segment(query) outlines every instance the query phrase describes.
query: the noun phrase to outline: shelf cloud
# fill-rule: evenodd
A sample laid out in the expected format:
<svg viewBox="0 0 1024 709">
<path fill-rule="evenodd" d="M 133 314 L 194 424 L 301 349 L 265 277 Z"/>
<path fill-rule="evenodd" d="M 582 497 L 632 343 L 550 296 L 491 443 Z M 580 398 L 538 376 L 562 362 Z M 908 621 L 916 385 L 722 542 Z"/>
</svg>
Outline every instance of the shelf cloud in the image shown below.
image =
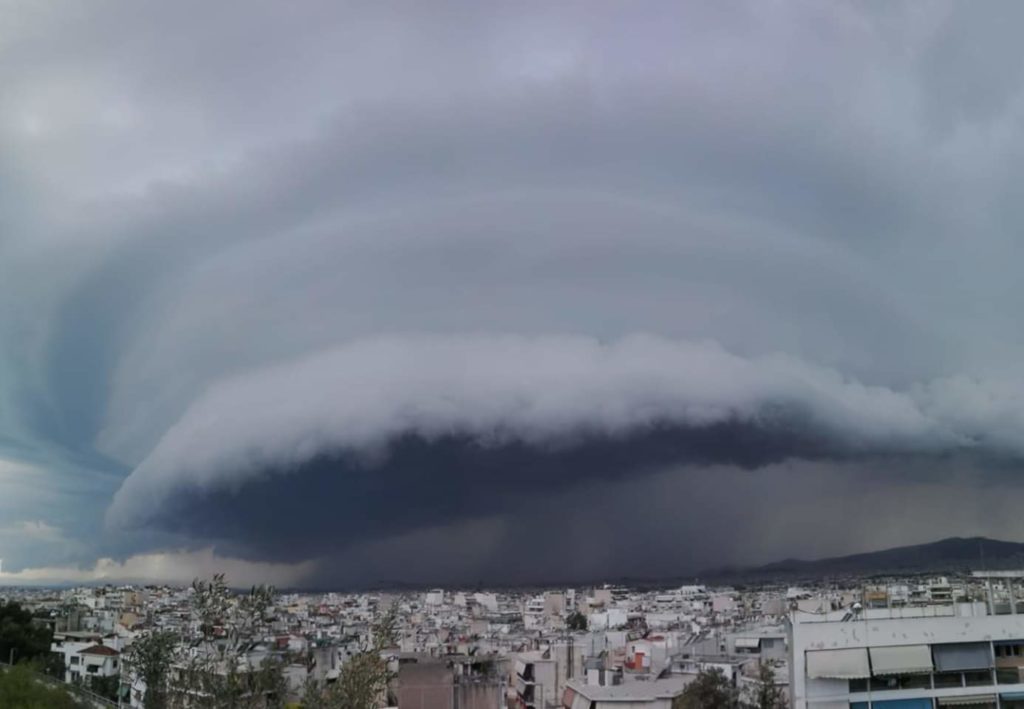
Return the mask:
<svg viewBox="0 0 1024 709">
<path fill-rule="evenodd" d="M 29 568 L 89 571 L 105 558 L 116 575 L 131 558 L 176 554 L 178 576 L 223 559 L 274 567 L 293 582 L 511 578 L 506 558 L 531 541 L 544 574 L 667 573 L 781 555 L 854 551 L 856 537 L 881 545 L 957 532 L 1021 537 L 1010 515 L 988 515 L 983 504 L 1021 502 L 1024 402 L 1021 254 L 1024 81 L 1014 70 L 1020 4 L 816 3 L 647 4 L 438 2 L 422 6 L 248 3 L 246 13 L 186 0 L 154 6 L 109 1 L 64 12 L 21 2 L 0 25 L 0 553 L 6 576 Z M 627 545 L 632 529 L 650 542 L 643 553 Z M 827 524 L 842 517 L 857 537 Z"/>
<path fill-rule="evenodd" d="M 788 460 L 921 459 L 958 453 L 1020 461 L 1022 431 L 1000 424 L 1016 397 L 1004 392 L 1002 400 L 977 382 L 939 381 L 902 391 L 865 384 L 787 356 L 738 357 L 715 345 L 636 335 L 611 342 L 568 336 L 535 337 L 470 335 L 438 337 L 389 337 L 360 341 L 306 358 L 247 373 L 213 387 L 189 409 L 130 474 L 116 494 L 106 517 L 112 527 L 166 526 L 171 531 L 218 539 L 262 554 L 314 556 L 361 541 L 514 510 L 538 490 L 557 492 L 603 480 L 658 473 L 671 466 L 724 465 L 758 468 Z M 287 517 L 288 534 L 268 518 Z"/>
</svg>

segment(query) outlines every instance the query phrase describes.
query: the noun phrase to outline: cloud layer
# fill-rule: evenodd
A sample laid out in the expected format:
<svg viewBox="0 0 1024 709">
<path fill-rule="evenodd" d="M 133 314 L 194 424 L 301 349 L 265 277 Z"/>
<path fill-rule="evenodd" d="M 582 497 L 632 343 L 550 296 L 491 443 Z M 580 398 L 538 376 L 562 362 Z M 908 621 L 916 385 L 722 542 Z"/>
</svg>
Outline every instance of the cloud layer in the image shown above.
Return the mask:
<svg viewBox="0 0 1024 709">
<path fill-rule="evenodd" d="M 1005 381 L 1000 389 L 964 379 L 942 379 L 900 391 L 861 383 L 785 355 L 740 358 L 715 345 L 636 336 L 608 343 L 580 337 L 450 336 L 442 337 L 391 337 L 364 341 L 240 376 L 212 388 L 188 410 L 126 479 L 108 512 L 108 523 L 117 528 L 157 527 L 198 539 L 214 539 L 255 558 L 316 558 L 376 537 L 394 537 L 413 530 L 513 513 L 543 490 L 552 495 L 601 482 L 654 474 L 673 466 L 732 465 L 757 468 L 795 458 L 822 461 L 870 460 L 937 461 L 953 456 L 1018 468 L 1024 454 L 1022 421 L 1015 414 L 1019 388 Z M 297 510 L 306 518 L 297 524 L 268 522 Z"/>
<path fill-rule="evenodd" d="M 217 555 L 211 548 L 193 551 L 173 551 L 134 555 L 122 561 L 106 558 L 99 559 L 90 567 L 84 568 L 77 566 L 25 568 L 15 572 L 0 573 L 0 585 L 16 585 L 20 586 L 109 583 L 161 583 L 187 585 L 197 577 L 210 577 L 223 572 L 229 582 L 237 587 L 268 584 L 283 588 L 299 586 L 313 574 L 313 564 L 269 564 L 249 563 Z"/>
<path fill-rule="evenodd" d="M 773 507 L 795 493 L 779 466 L 808 464 L 825 480 L 856 470 L 900 494 L 927 475 L 962 497 L 965 474 L 985 484 L 1015 480 L 1024 448 L 1024 330 L 1020 322 L 1024 83 L 1015 68 L 1017 4 L 819 3 L 623 6 L 613 3 L 431 4 L 431 8 L 252 2 L 243 16 L 191 0 L 155 7 L 113 2 L 64 9 L 0 0 L 0 552 L 6 568 L 94 566 L 96 559 L 206 549 L 251 560 L 346 559 L 368 576 L 397 575 L 414 556 L 451 578 L 500 573 L 489 556 L 508 548 L 503 530 L 581 528 L 565 507 L 523 493 L 557 480 L 549 495 L 560 503 L 629 484 L 683 498 L 687 483 L 721 470 L 737 499 Z M 553 534 L 548 569 L 573 558 L 589 573 L 630 564 L 627 553 L 591 556 L 586 534 Z M 875 520 L 897 544 L 903 528 L 924 535 L 928 511 L 912 510 L 918 519 L 901 527 Z M 469 529 L 478 533 L 462 567 L 444 554 Z M 673 529 L 659 559 L 687 550 L 686 529 Z M 48 528 L 88 542 L 73 548 L 45 539 Z M 715 553 L 725 562 L 741 553 L 723 537 Z M 763 554 L 790 555 L 785 536 Z M 763 490 L 746 471 L 780 481 Z M 615 534 L 631 522 L 606 514 Z"/>
</svg>

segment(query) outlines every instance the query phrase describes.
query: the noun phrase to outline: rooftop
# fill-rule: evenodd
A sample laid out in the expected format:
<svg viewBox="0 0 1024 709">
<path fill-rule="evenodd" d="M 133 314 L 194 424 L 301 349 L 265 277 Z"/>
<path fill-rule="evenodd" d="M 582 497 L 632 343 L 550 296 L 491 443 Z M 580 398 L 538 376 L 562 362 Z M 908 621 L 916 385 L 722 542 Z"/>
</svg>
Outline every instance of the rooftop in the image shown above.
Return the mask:
<svg viewBox="0 0 1024 709">
<path fill-rule="evenodd" d="M 80 654 L 87 654 L 107 656 L 116 656 L 120 654 L 115 649 L 102 645 L 96 645 L 82 650 L 81 649 Z"/>
<path fill-rule="evenodd" d="M 666 678 L 648 681 L 634 681 L 619 685 L 605 686 L 584 684 L 574 680 L 569 680 L 566 686 L 587 699 L 592 701 L 615 702 L 648 701 L 660 698 L 671 698 L 679 695 L 694 678 L 679 675 Z"/>
</svg>

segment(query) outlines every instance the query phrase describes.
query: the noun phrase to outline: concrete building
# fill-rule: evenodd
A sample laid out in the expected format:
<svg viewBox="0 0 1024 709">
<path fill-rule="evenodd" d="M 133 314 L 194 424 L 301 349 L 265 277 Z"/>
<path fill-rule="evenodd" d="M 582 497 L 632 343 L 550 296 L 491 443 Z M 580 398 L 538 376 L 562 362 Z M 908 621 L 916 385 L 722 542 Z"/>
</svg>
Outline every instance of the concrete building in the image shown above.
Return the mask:
<svg viewBox="0 0 1024 709">
<path fill-rule="evenodd" d="M 692 678 L 681 676 L 672 676 L 648 681 L 637 681 L 614 685 L 595 685 L 573 680 L 568 683 L 562 698 L 562 709 L 672 709 L 674 701 L 681 695 Z"/>
<path fill-rule="evenodd" d="M 566 613 L 566 598 L 564 593 L 559 591 L 549 591 L 544 594 L 544 612 L 550 617 L 560 617 Z"/>
<path fill-rule="evenodd" d="M 842 706 L 860 709 L 921 709 L 950 706 L 1024 708 L 1024 615 L 992 615 L 984 603 L 963 603 L 937 606 L 844 610 L 820 614 L 792 613 L 789 621 L 790 679 L 793 709 L 835 709 Z"/>
<path fill-rule="evenodd" d="M 534 709 L 550 709 L 560 705 L 561 697 L 558 692 L 558 671 L 555 660 L 545 653 L 539 652 L 521 653 L 514 665 L 514 677 L 516 693 L 520 707 Z"/>
<path fill-rule="evenodd" d="M 404 658 L 399 666 L 397 680 L 398 709 L 502 709 L 505 704 L 505 693 L 506 685 L 494 660 L 490 658 L 457 657 L 441 658 Z"/>
<path fill-rule="evenodd" d="M 87 684 L 97 677 L 114 677 L 120 674 L 120 652 L 108 646 L 97 644 L 79 651 L 78 655 L 81 659 L 80 665 L 82 676 Z"/>
<path fill-rule="evenodd" d="M 104 638 L 101 634 L 84 631 L 56 633 L 51 644 L 51 652 L 61 655 L 65 673 L 65 682 L 72 683 L 81 682 L 92 676 L 116 676 L 119 672 L 119 640 L 115 637 Z"/>
</svg>

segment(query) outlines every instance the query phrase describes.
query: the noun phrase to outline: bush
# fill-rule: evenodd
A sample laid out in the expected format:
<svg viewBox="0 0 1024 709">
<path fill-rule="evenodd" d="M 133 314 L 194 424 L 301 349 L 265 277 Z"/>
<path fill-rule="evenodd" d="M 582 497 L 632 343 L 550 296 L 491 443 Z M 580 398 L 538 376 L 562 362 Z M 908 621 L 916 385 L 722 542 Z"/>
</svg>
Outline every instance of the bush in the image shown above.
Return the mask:
<svg viewBox="0 0 1024 709">
<path fill-rule="evenodd" d="M 33 667 L 27 664 L 21 664 L 4 671 L 0 671 L 0 707 L 7 709 L 82 709 L 80 705 L 63 689 L 46 685 L 40 681 Z"/>
</svg>

